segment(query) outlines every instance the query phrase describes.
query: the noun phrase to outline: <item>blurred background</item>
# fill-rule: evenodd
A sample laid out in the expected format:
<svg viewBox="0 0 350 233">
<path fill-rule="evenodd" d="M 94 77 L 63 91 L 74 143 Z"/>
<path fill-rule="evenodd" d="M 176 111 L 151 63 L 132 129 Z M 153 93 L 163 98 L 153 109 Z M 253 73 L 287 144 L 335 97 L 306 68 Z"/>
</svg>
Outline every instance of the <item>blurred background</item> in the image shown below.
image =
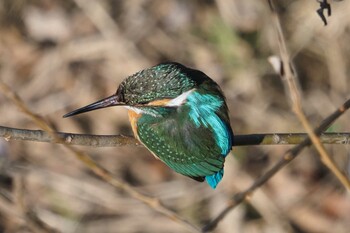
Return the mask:
<svg viewBox="0 0 350 233">
<path fill-rule="evenodd" d="M 266 1 L 244 0 L 167 0 L 102 0 L 98 1 L 82 0 L 0 0 L 0 78 L 22 97 L 31 109 L 42 116 L 59 131 L 77 133 L 112 134 L 132 135 L 126 109 L 115 107 L 63 120 L 62 115 L 72 110 L 113 94 L 121 81 L 129 75 L 164 61 L 176 61 L 203 71 L 220 85 L 225 93 L 230 111 L 231 123 L 235 134 L 303 132 L 301 125 L 291 110 L 281 81 L 267 61 L 268 56 L 278 54 L 278 46 L 270 12 Z M 122 192 L 117 191 L 95 176 L 60 145 L 32 142 L 0 140 L 1 182 L 0 217 L 0 232 L 35 232 L 24 219 L 19 207 L 17 195 L 45 223 L 60 232 L 185 232 L 185 228 L 160 214 Z M 314 149 L 309 148 L 250 197 L 250 204 L 241 204 L 220 223 L 215 232 L 232 232 L 253 233 L 257 232 L 344 233 L 350 230 L 350 199 L 344 188 L 322 163 Z M 252 146 L 248 147 L 235 147 L 227 159 L 224 178 L 216 190 L 175 173 L 157 160 L 144 147 L 92 148 L 79 146 L 103 166 L 140 191 L 158 198 L 172 209 L 196 225 L 201 226 L 217 215 L 228 203 L 233 194 L 243 190 L 279 159 L 290 146 Z M 308 118 L 315 126 L 349 97 L 350 29 L 350 1 L 329 1 L 332 7 L 332 16 L 327 18 L 329 25 L 325 27 L 316 12 L 320 5 L 316 1 L 280 0 L 277 5 L 288 46 L 293 57 L 303 93 L 303 105 Z M 0 124 L 4 126 L 31 129 L 39 128 L 0 93 Z M 326 148 L 343 172 L 349 172 L 349 146 L 327 144 Z M 331 127 L 331 132 L 350 132 L 349 112 Z M 20 179 L 23 189 L 16 188 Z"/>
</svg>

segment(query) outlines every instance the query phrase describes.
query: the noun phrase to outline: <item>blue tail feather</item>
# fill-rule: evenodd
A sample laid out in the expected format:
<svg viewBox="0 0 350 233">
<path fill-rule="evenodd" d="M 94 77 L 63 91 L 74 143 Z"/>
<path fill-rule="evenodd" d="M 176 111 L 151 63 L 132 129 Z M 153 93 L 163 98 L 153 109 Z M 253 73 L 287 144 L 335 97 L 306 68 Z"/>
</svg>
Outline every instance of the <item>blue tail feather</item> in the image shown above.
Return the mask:
<svg viewBox="0 0 350 233">
<path fill-rule="evenodd" d="M 205 179 L 210 186 L 211 186 L 211 188 L 215 189 L 218 184 L 221 180 L 223 176 L 224 171 L 223 170 L 222 168 L 221 170 L 214 174 L 210 176 L 206 176 Z"/>
</svg>

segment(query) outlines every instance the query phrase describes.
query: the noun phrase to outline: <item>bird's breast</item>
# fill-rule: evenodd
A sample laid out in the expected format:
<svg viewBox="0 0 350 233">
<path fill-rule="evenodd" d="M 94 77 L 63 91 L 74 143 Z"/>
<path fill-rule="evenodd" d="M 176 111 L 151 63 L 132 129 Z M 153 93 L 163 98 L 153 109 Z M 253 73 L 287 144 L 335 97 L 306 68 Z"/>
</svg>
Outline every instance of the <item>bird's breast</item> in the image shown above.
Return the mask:
<svg viewBox="0 0 350 233">
<path fill-rule="evenodd" d="M 138 140 L 139 138 L 138 139 L 137 127 L 137 123 L 138 119 L 142 116 L 142 113 L 138 112 L 133 109 L 129 109 L 128 112 L 129 119 L 132 129 L 134 135 Z"/>
</svg>

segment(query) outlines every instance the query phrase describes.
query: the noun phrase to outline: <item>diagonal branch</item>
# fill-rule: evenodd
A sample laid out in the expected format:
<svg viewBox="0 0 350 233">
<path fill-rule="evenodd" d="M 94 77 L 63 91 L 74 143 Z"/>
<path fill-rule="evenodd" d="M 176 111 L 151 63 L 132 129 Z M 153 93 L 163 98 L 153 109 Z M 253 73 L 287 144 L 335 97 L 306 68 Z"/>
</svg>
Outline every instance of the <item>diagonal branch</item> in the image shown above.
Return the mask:
<svg viewBox="0 0 350 233">
<path fill-rule="evenodd" d="M 307 120 L 301 106 L 301 101 L 298 84 L 297 83 L 296 77 L 292 69 L 290 58 L 288 53 L 279 19 L 274 7 L 272 0 L 267 0 L 272 12 L 277 33 L 280 51 L 282 59 L 282 68 L 279 72 L 286 83 L 286 91 L 287 91 L 292 103 L 292 108 L 302 123 L 308 134 L 308 137 L 298 145 L 287 151 L 281 159 L 270 169 L 263 175 L 258 178 L 249 188 L 242 192 L 240 192 L 233 196 L 232 201 L 220 214 L 205 226 L 203 227 L 202 231 L 207 232 L 213 230 L 222 219 L 234 208 L 249 197 L 254 191 L 269 180 L 274 175 L 291 161 L 307 146 L 311 145 L 312 142 L 320 154 L 322 160 L 329 169 L 334 173 L 344 186 L 348 188 L 350 187 L 350 183 L 346 176 L 337 168 L 325 151 L 323 145 L 321 144 L 319 136 L 339 117 L 347 110 L 350 108 L 350 99 L 348 100 L 339 108 L 322 122 L 320 126 L 313 130 Z"/>
<path fill-rule="evenodd" d="M 314 132 L 308 120 L 305 115 L 304 111 L 302 107 L 302 100 L 299 86 L 297 77 L 295 73 L 292 68 L 292 63 L 287 47 L 285 38 L 282 29 L 279 18 L 277 14 L 273 4 L 273 0 L 268 0 L 271 10 L 278 39 L 278 43 L 279 47 L 282 64 L 282 69 L 277 71 L 280 75 L 285 84 L 288 95 L 291 101 L 291 106 L 293 111 L 297 116 L 308 134 L 313 144 L 317 150 L 320 156 L 321 160 L 328 169 L 331 170 L 338 179 L 343 185 L 346 189 L 350 190 L 350 181 L 346 175 L 340 170 L 332 159 L 328 154 L 324 146 L 321 142 L 319 138 Z"/>
<path fill-rule="evenodd" d="M 249 188 L 244 191 L 238 193 L 233 196 L 232 201 L 220 214 L 205 226 L 201 231 L 206 232 L 213 230 L 222 219 L 234 208 L 249 197 L 255 190 L 264 184 L 274 175 L 280 170 L 288 164 L 295 158 L 297 157 L 304 148 L 311 145 L 311 139 L 308 137 L 299 144 L 288 150 L 278 162 L 264 174 L 255 180 L 255 181 Z M 336 120 L 346 111 L 350 108 L 350 98 L 340 107 L 333 113 L 329 116 L 313 131 L 315 135 L 319 135 L 323 132 Z"/>
</svg>

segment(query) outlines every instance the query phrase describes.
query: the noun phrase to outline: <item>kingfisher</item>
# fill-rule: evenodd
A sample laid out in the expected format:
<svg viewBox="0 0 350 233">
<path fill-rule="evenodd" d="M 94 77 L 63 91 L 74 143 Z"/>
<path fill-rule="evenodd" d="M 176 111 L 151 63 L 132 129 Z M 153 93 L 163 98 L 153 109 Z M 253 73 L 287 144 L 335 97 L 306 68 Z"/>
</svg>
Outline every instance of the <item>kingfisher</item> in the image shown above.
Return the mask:
<svg viewBox="0 0 350 233">
<path fill-rule="evenodd" d="M 224 95 L 218 84 L 201 71 L 189 68 L 181 64 L 173 62 L 166 62 L 138 72 L 126 78 L 119 86 L 115 94 L 66 114 L 62 117 L 67 117 L 98 109 L 115 106 L 123 106 L 127 108 L 130 124 L 135 137 L 155 156 L 176 172 L 200 182 L 206 181 L 214 190 L 222 178 L 224 173 L 224 166 L 225 158 L 232 148 L 233 140 L 233 134 L 230 124 L 228 109 Z"/>
</svg>

